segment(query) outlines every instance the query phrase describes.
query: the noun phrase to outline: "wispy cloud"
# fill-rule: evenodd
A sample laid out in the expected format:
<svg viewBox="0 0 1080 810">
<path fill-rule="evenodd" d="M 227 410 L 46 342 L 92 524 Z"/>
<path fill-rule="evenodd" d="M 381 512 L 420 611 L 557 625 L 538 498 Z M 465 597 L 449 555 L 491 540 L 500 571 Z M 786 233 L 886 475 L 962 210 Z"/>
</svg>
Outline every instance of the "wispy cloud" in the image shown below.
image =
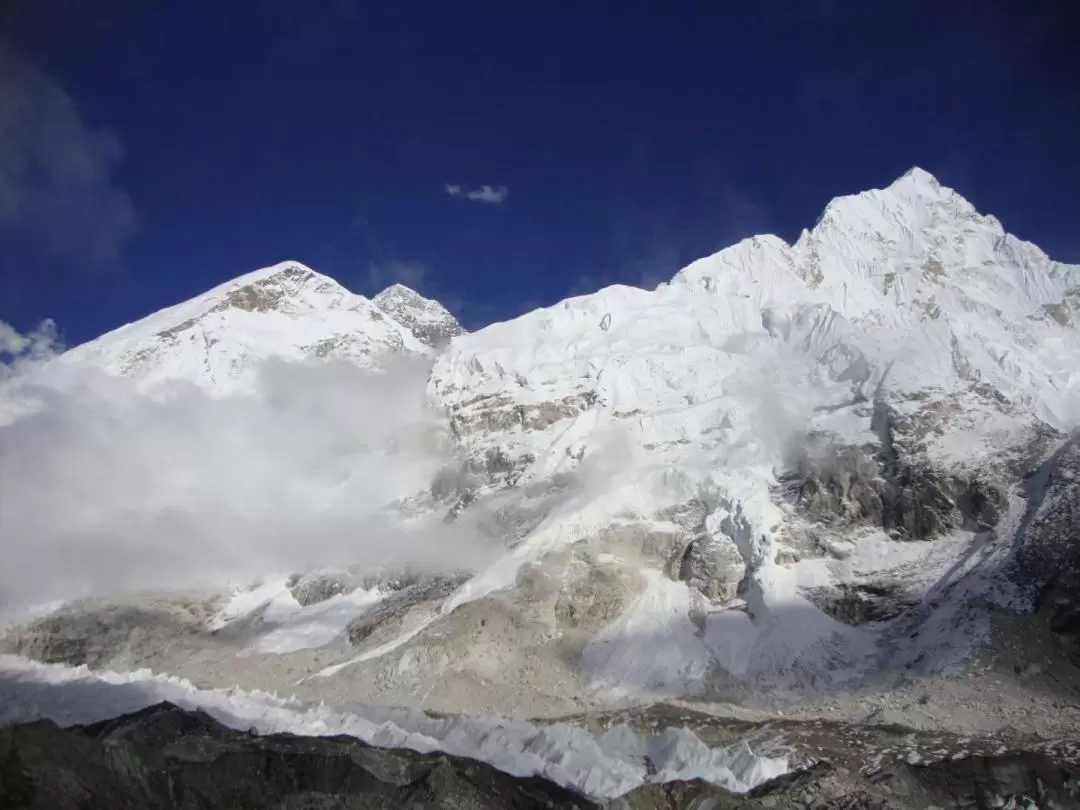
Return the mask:
<svg viewBox="0 0 1080 810">
<path fill-rule="evenodd" d="M 124 154 L 121 143 L 113 131 L 92 127 L 82 118 L 73 99 L 58 82 L 4 42 L 0 41 L 0 228 L 28 234 L 50 251 L 78 254 L 94 262 L 110 260 L 135 227 L 135 215 L 129 196 L 115 183 L 114 170 Z"/>
<path fill-rule="evenodd" d="M 450 196 L 493 205 L 500 205 L 507 199 L 510 189 L 506 186 L 495 187 L 485 184 L 476 189 L 469 190 L 458 184 L 445 184 L 445 191 Z"/>
<path fill-rule="evenodd" d="M 423 266 L 415 262 L 390 260 L 379 262 L 372 262 L 368 268 L 368 285 L 373 290 L 380 290 L 395 284 L 401 284 L 417 291 L 424 281 L 425 271 Z"/>
<path fill-rule="evenodd" d="M 0 321 L 0 383 L 12 372 L 27 363 L 37 363 L 43 359 L 47 359 L 62 351 L 63 347 L 55 323 L 50 319 L 46 319 L 31 332 L 25 335 L 20 333 L 7 323 Z"/>
</svg>

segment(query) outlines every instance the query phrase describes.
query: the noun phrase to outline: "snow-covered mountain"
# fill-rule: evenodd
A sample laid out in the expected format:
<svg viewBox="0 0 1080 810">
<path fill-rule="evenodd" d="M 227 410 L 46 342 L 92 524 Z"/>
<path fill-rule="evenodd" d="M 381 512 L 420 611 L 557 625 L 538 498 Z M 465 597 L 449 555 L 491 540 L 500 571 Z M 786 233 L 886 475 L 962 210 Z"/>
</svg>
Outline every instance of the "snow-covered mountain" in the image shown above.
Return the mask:
<svg viewBox="0 0 1080 810">
<path fill-rule="evenodd" d="M 401 284 L 393 284 L 374 297 L 373 303 L 400 323 L 408 327 L 420 341 L 433 348 L 443 345 L 454 337 L 465 332 L 450 312 L 437 301 L 425 298 L 413 290 Z"/>
<path fill-rule="evenodd" d="M 464 586 L 467 600 L 519 584 L 524 567 L 616 526 L 642 526 L 679 535 L 656 563 L 681 570 L 689 591 L 662 577 L 647 580 L 642 597 L 587 644 L 581 661 L 595 684 L 647 686 L 681 694 L 701 691 L 716 673 L 761 685 L 837 681 L 884 665 L 880 636 L 835 618 L 841 601 L 857 571 L 921 559 L 923 578 L 944 573 L 971 536 L 962 530 L 1005 520 L 1013 481 L 1047 450 L 1051 437 L 1071 430 L 1080 405 L 1080 337 L 1074 327 L 1080 268 L 1056 263 L 918 168 L 886 188 L 831 201 L 818 223 L 791 246 L 773 236 L 755 237 L 691 264 L 653 292 L 616 285 L 456 339 L 431 372 L 430 393 L 446 410 L 465 454 L 513 469 L 513 484 L 526 487 L 576 472 L 602 479 L 587 502 L 531 531 L 508 560 Z M 658 625 L 683 629 L 662 634 L 669 654 L 644 658 L 634 651 Z M 926 661 L 927 649 L 893 639 L 892 658 Z M 737 594 L 742 611 L 695 606 L 696 599 Z M 942 558 L 939 548 L 898 546 L 895 541 L 932 538 L 960 544 Z M 942 665 L 958 646 L 941 631 L 935 660 Z M 881 529 L 885 546 L 856 542 L 867 528 Z M 967 626 L 956 632 L 973 638 L 983 630 Z M 637 539 L 613 550 L 626 558 Z M 691 521 L 675 531 L 672 514 Z"/>
<path fill-rule="evenodd" d="M 332 355 L 367 365 L 401 353 L 432 357 L 425 398 L 450 435 L 453 453 L 426 489 L 394 504 L 413 526 L 455 524 L 496 542 L 503 553 L 479 570 L 444 572 L 293 572 L 238 594 L 200 625 L 226 637 L 181 655 L 164 643 L 136 654 L 100 643 L 99 659 L 231 685 L 241 669 L 245 687 L 484 714 L 555 715 L 662 698 L 760 707 L 772 699 L 812 707 L 810 716 L 861 721 L 871 710 L 886 720 L 981 734 L 1024 719 L 1030 690 L 1080 689 L 1080 677 L 1053 641 L 1034 649 L 1030 640 L 1066 632 L 1036 611 L 1054 581 L 1062 610 L 1080 610 L 1080 557 L 1068 550 L 1072 529 L 1069 439 L 1080 412 L 1080 267 L 1057 263 L 918 168 L 887 187 L 833 200 L 793 245 L 771 235 L 750 238 L 684 268 L 654 291 L 616 285 L 466 334 L 442 306 L 396 284 L 369 302 L 295 262 L 261 270 L 77 348 L 65 357 L 149 382 L 181 377 L 222 394 L 245 384 L 257 359 Z M 90 619 L 74 612 L 21 632 L 8 646 L 46 658 Z M 1080 711 L 1041 714 L 1032 734 L 1080 723 Z M 107 615 L 122 636 L 126 618 Z"/>
<path fill-rule="evenodd" d="M 1080 268 L 1051 261 L 1041 250 L 1006 233 L 996 218 L 979 215 L 969 203 L 922 170 L 914 169 L 887 188 L 831 201 L 816 226 L 791 246 L 774 236 L 754 237 L 690 265 L 653 293 L 617 285 L 489 328 L 457 341 L 433 374 L 434 390 L 464 420 L 473 412 L 493 413 L 491 401 L 460 406 L 481 393 L 505 401 L 507 409 L 532 400 L 559 402 L 587 397 L 598 414 L 701 412 L 685 400 L 712 400 L 718 419 L 739 422 L 737 402 L 728 402 L 728 413 L 717 399 L 750 387 L 777 363 L 793 363 L 791 381 L 812 380 L 814 394 L 835 405 L 826 389 L 836 385 L 840 397 L 867 399 L 878 393 L 903 403 L 971 393 L 963 414 L 990 401 L 988 422 L 949 424 L 966 435 L 981 434 L 1034 415 L 1059 428 L 1071 420 L 1080 390 L 1074 322 L 1080 287 Z M 660 442 L 674 438 L 655 426 Z"/>
<path fill-rule="evenodd" d="M 333 280 L 291 260 L 242 275 L 191 300 L 167 308 L 71 350 L 64 356 L 67 361 L 94 366 L 151 385 L 166 380 L 185 380 L 214 393 L 226 393 L 247 387 L 256 364 L 265 359 L 301 360 L 315 358 L 338 358 L 366 367 L 376 365 L 388 355 L 430 355 L 436 337 L 462 333 L 457 321 L 441 305 L 397 284 L 371 300 L 352 293 Z"/>
</svg>

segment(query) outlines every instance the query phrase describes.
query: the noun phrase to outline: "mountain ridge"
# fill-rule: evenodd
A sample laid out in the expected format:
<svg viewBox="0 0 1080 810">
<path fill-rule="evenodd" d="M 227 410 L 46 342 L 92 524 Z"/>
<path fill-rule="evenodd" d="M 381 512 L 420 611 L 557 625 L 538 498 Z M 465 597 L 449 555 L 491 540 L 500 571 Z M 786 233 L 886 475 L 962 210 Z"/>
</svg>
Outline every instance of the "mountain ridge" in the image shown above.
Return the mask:
<svg viewBox="0 0 1080 810">
<path fill-rule="evenodd" d="M 587 705 L 649 698 L 721 702 L 824 699 L 853 689 L 914 690 L 911 679 L 961 672 L 991 647 L 998 612 L 1024 613 L 1032 599 L 1007 573 L 1025 532 L 1031 473 L 1064 442 L 1076 423 L 1080 337 L 1069 320 L 1079 268 L 1056 263 L 918 169 L 888 187 L 832 201 L 818 224 L 790 245 L 774 236 L 753 237 L 685 267 L 654 291 L 616 285 L 428 346 L 377 306 L 305 270 L 319 305 L 306 310 L 349 336 L 362 330 L 361 366 L 414 350 L 433 363 L 422 389 L 403 393 L 424 401 L 448 451 L 433 462 L 429 487 L 398 492 L 386 510 L 411 525 L 455 526 L 501 549 L 493 562 L 430 580 L 393 572 L 365 587 L 351 573 L 314 585 L 304 592 L 359 594 L 338 610 L 347 626 L 327 629 L 315 659 L 309 635 L 290 635 L 326 605 L 300 605 L 284 577 L 237 597 L 244 609 L 223 611 L 219 629 L 277 611 L 274 632 L 251 687 L 285 688 L 315 700 L 334 693 L 406 705 L 422 694 L 425 706 L 447 711 L 566 714 Z M 244 319 L 290 329 L 296 318 L 228 306 L 247 335 L 259 334 Z M 165 650 L 138 663 L 195 677 L 192 665 Z M 196 306 L 215 324 L 234 287 Z M 278 282 L 235 300 L 257 308 L 284 289 Z M 409 291 L 391 287 L 382 301 L 391 310 L 414 299 Z M 198 380 L 203 368 L 165 367 Z M 348 344 L 326 356 L 352 360 Z M 309 343 L 289 340 L 295 360 Z M 420 315 L 442 318 L 433 301 Z M 380 328 L 401 339 L 376 341 Z M 324 503 L 349 493 L 335 488 Z"/>
<path fill-rule="evenodd" d="M 270 358 L 292 360 L 331 357 L 348 360 L 363 366 L 377 365 L 387 353 L 421 356 L 431 353 L 430 334 L 452 334 L 462 331 L 453 316 L 440 305 L 400 285 L 380 293 L 382 304 L 394 303 L 393 310 L 351 292 L 332 279 L 296 261 L 287 261 L 246 273 L 189 300 L 165 308 L 72 349 L 62 355 L 65 361 L 100 367 L 109 372 L 134 377 L 147 386 L 178 378 L 221 394 L 248 388 L 257 363 Z"/>
<path fill-rule="evenodd" d="M 816 224 L 790 245 L 774 235 L 756 235 L 689 264 L 659 287 L 697 286 L 716 297 L 749 298 L 754 306 L 724 313 L 752 330 L 757 311 L 797 304 L 824 304 L 846 319 L 890 318 L 894 327 L 912 330 L 915 323 L 962 317 L 963 311 L 981 308 L 996 318 L 1004 312 L 999 300 L 1017 294 L 1042 310 L 1022 313 L 1070 326 L 1080 303 L 1080 268 L 1051 261 L 1037 246 L 1008 235 L 994 217 L 980 215 L 970 203 L 921 168 L 914 167 L 887 187 L 835 198 L 826 205 Z M 440 302 L 425 298 L 401 284 L 393 284 L 370 300 L 351 293 L 335 281 L 293 260 L 243 274 L 190 299 L 118 328 L 68 352 L 68 358 L 159 381 L 176 375 L 214 387 L 218 378 L 231 373 L 190 361 L 170 370 L 154 368 L 152 357 L 161 354 L 154 341 L 168 340 L 191 326 L 190 321 L 232 308 L 255 312 L 275 309 L 274 297 L 287 307 L 299 305 L 289 286 L 273 282 L 290 278 L 290 267 L 307 279 L 301 286 L 325 299 L 304 309 L 308 315 L 351 309 L 359 316 L 299 345 L 266 347 L 265 353 L 295 360 L 307 355 L 340 356 L 365 364 L 384 351 L 423 354 L 465 332 Z M 943 272 L 947 266 L 970 278 L 982 268 L 1002 265 L 1002 258 L 1021 270 L 1014 279 L 987 286 L 984 271 L 978 281 L 985 289 L 974 290 Z M 247 340 L 230 362 L 243 366 L 247 355 L 259 359 L 258 340 Z M 228 330 L 213 329 L 205 342 L 228 341 Z M 378 328 L 379 313 L 406 329 Z M 128 343 L 123 350 L 110 350 L 108 343 Z M 791 272 L 804 283 L 791 284 Z M 943 294 L 958 299 L 943 303 Z M 139 340 L 126 339 L 142 330 Z"/>
</svg>

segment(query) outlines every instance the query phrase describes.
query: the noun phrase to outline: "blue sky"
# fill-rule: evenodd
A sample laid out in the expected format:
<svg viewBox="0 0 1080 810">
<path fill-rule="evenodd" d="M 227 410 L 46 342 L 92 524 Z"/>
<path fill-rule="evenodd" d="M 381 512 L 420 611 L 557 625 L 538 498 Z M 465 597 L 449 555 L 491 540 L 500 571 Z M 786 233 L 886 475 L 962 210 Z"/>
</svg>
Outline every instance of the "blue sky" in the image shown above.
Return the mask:
<svg viewBox="0 0 1080 810">
<path fill-rule="evenodd" d="M 1058 2 L 806 2 L 540 3 L 299 0 L 122 0 L 93 4 L 71 0 L 36 0 L 5 5 L 0 32 L 0 318 L 25 331 L 43 317 L 54 317 L 70 344 L 82 341 L 249 270 L 288 258 L 301 260 L 366 295 L 398 279 L 444 302 L 471 328 L 612 283 L 653 283 L 695 258 L 755 233 L 772 232 L 791 240 L 814 221 L 830 197 L 886 184 L 913 165 L 921 166 L 1060 260 L 1080 261 L 1080 48 L 1080 3 Z"/>
</svg>

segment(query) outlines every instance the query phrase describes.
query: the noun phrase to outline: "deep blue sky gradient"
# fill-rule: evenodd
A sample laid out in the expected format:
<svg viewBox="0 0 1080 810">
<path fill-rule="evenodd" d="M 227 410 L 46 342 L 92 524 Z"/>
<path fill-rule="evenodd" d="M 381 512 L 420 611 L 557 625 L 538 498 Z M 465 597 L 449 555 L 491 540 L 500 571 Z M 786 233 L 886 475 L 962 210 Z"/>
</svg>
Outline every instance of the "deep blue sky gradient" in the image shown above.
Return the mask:
<svg viewBox="0 0 1080 810">
<path fill-rule="evenodd" d="M 825 2 L 490 2 L 317 0 L 109 0 L 35 0 L 8 5 L 0 23 L 6 41 L 65 88 L 88 127 L 112 129 L 125 148 L 109 182 L 129 196 L 138 222 L 109 261 L 93 261 L 78 249 L 51 250 L 47 228 L 0 231 L 0 317 L 25 330 L 45 316 L 56 319 L 70 344 L 86 339 L 257 267 L 292 257 L 367 295 L 399 277 L 445 302 L 471 328 L 615 282 L 638 284 L 669 278 L 682 264 L 754 233 L 772 232 L 792 241 L 833 196 L 887 184 L 913 165 L 921 166 L 1060 260 L 1080 260 L 1080 2 Z M 511 192 L 501 207 L 447 196 L 446 183 L 506 185 Z"/>
</svg>

